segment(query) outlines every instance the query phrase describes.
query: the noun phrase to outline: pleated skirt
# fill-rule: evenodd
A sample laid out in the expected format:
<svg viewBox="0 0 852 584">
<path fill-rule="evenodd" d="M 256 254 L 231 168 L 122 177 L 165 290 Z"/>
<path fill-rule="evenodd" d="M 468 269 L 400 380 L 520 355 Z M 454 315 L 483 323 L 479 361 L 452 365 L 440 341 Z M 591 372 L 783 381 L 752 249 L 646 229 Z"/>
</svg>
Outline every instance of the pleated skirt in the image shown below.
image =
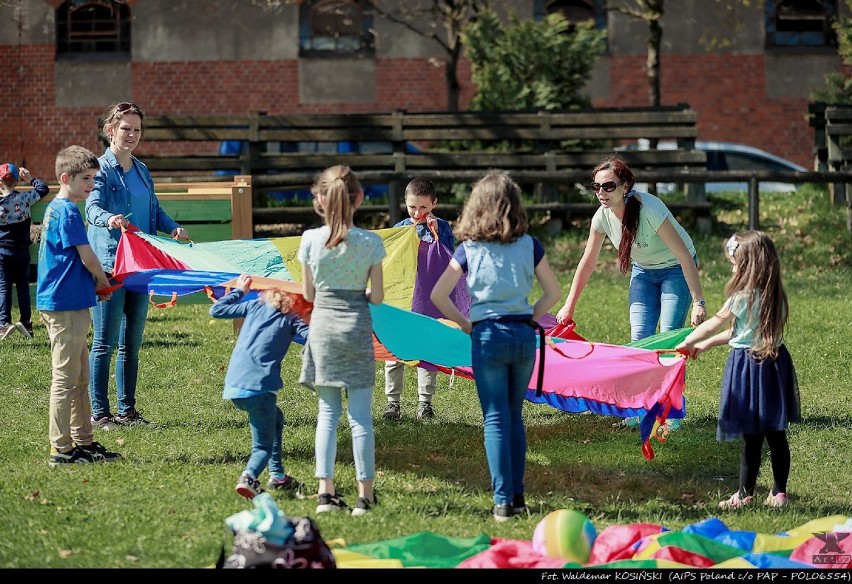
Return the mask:
<svg viewBox="0 0 852 584">
<path fill-rule="evenodd" d="M 786 346 L 782 344 L 775 359 L 755 360 L 747 349 L 733 348 L 728 357 L 723 376 L 717 432 L 717 441 L 738 439 L 744 434 L 753 434 L 787 430 L 788 424 L 801 422 L 801 409 L 798 383 L 795 369 Z"/>
</svg>

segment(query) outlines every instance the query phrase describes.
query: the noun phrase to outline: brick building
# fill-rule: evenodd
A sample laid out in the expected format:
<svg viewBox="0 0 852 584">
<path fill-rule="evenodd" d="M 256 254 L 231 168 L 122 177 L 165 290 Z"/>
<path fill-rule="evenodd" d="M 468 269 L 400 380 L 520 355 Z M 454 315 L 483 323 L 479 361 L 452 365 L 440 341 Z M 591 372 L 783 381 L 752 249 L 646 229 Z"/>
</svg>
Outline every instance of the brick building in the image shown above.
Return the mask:
<svg viewBox="0 0 852 584">
<path fill-rule="evenodd" d="M 262 111 L 273 114 L 415 111 L 446 110 L 445 52 L 434 42 L 371 13 L 365 0 L 309 0 L 265 10 L 257 0 L 15 0 L 0 2 L 0 57 L 5 73 L 0 94 L 0 160 L 24 164 L 36 174 L 51 179 L 54 154 L 67 144 L 78 143 L 100 152 L 96 118 L 112 101 L 134 101 L 150 114 L 229 114 Z M 839 0 L 818 1 L 768 0 L 744 6 L 741 0 L 668 0 L 662 20 L 661 91 L 663 104 L 689 103 L 699 113 L 699 139 L 744 142 L 812 167 L 813 133 L 805 119 L 811 90 L 824 86 L 824 74 L 841 69 L 829 22 L 846 6 Z M 606 0 L 501 0 L 501 10 L 511 5 L 520 19 L 537 18 L 549 10 L 561 10 L 571 18 L 591 18 L 608 33 L 608 52 L 598 63 L 586 89 L 597 107 L 647 105 L 646 50 L 647 24 L 607 9 Z M 469 65 L 463 58 L 459 68 L 462 110 L 473 95 Z M 138 151 L 140 157 L 160 146 L 143 142 Z M 392 6 L 397 0 L 379 0 L 382 5 Z"/>
</svg>

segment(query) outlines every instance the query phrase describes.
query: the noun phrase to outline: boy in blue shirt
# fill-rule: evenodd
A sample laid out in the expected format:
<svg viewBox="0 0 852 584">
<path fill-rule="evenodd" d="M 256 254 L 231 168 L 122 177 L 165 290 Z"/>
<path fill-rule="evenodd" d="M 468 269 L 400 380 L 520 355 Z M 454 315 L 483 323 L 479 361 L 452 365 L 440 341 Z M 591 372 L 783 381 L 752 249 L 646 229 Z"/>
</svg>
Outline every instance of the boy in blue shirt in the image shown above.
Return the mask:
<svg viewBox="0 0 852 584">
<path fill-rule="evenodd" d="M 81 146 L 70 146 L 60 151 L 56 158 L 55 169 L 60 188 L 59 192 L 49 204 L 43 218 L 38 261 L 36 304 L 47 329 L 51 344 L 52 366 L 49 412 L 50 467 L 73 463 L 107 462 L 120 458 L 119 454 L 107 451 L 103 445 L 94 441 L 88 392 L 89 374 L 87 337 L 91 324 L 90 309 L 100 300 L 109 298 L 109 292 L 97 293 L 110 287 L 108 279 L 89 244 L 83 219 L 76 202 L 85 200 L 93 189 L 95 176 L 100 167 L 96 155 Z"/>
<path fill-rule="evenodd" d="M 438 241 L 446 247 L 451 254 L 454 250 L 455 242 L 451 226 L 448 221 L 435 217 L 432 213 L 438 202 L 435 185 L 429 180 L 424 178 L 415 178 L 407 186 L 405 192 L 405 202 L 409 217 L 397 223 L 394 227 L 416 225 L 417 234 L 423 242 L 434 243 L 436 233 Z M 383 418 L 398 422 L 401 418 L 401 408 L 400 403 L 403 386 L 405 365 L 398 361 L 385 361 L 385 390 L 387 403 Z M 437 371 L 417 367 L 419 405 L 417 412 L 417 419 L 431 419 L 435 417 L 432 402 L 436 386 Z"/>
</svg>

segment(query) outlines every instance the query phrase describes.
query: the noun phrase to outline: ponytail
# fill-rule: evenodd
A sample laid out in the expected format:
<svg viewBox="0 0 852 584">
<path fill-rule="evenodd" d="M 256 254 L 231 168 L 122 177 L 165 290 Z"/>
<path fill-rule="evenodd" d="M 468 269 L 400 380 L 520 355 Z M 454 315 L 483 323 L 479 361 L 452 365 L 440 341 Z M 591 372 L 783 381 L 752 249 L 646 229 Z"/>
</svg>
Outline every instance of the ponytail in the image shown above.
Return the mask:
<svg viewBox="0 0 852 584">
<path fill-rule="evenodd" d="M 322 217 L 330 229 L 330 235 L 324 247 L 331 249 L 336 247 L 347 238 L 349 227 L 352 223 L 355 209 L 355 204 L 361 191 L 359 182 L 349 167 L 337 165 L 327 169 L 319 174 L 312 188 L 314 209 Z M 318 200 L 320 196 L 324 197 L 322 203 Z"/>
<path fill-rule="evenodd" d="M 631 267 L 631 250 L 637 234 L 639 223 L 641 205 L 637 198 L 631 193 L 626 197 L 625 204 L 625 212 L 622 220 L 621 237 L 618 253 L 619 261 L 619 269 L 622 274 L 627 274 Z"/>
</svg>

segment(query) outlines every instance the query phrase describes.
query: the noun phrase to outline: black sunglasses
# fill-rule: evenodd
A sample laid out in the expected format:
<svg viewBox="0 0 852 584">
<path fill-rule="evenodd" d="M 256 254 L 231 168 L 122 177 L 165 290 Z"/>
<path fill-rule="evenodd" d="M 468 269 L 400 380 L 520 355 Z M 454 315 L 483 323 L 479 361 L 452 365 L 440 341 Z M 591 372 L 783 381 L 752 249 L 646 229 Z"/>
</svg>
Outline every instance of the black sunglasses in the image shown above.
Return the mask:
<svg viewBox="0 0 852 584">
<path fill-rule="evenodd" d="M 605 192 L 613 192 L 616 188 L 624 183 L 624 181 L 619 182 L 609 181 L 604 183 L 598 183 L 594 182 L 589 185 L 591 189 L 595 192 L 602 189 Z"/>
<path fill-rule="evenodd" d="M 140 116 L 144 115 L 140 107 L 133 103 L 127 102 L 123 102 L 115 105 L 115 110 L 113 116 L 117 116 L 124 113 L 134 109 L 136 114 L 137 112 Z"/>
</svg>

